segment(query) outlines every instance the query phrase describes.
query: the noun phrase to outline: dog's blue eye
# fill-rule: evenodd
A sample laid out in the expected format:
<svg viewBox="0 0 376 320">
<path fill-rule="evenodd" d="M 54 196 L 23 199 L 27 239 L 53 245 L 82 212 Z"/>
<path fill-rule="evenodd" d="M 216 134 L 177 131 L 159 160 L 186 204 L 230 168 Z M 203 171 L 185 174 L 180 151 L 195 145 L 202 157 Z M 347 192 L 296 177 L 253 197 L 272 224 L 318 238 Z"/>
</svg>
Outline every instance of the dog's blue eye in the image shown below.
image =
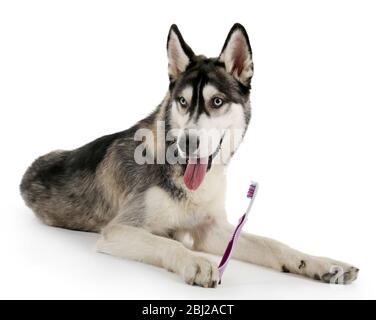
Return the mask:
<svg viewBox="0 0 376 320">
<path fill-rule="evenodd" d="M 218 108 L 222 106 L 223 104 L 223 99 L 216 97 L 212 99 L 212 105 L 214 108 Z"/>
<path fill-rule="evenodd" d="M 181 106 L 185 107 L 187 104 L 187 102 L 184 97 L 179 97 L 179 100 L 178 98 L 180 105 L 181 103 Z"/>
</svg>

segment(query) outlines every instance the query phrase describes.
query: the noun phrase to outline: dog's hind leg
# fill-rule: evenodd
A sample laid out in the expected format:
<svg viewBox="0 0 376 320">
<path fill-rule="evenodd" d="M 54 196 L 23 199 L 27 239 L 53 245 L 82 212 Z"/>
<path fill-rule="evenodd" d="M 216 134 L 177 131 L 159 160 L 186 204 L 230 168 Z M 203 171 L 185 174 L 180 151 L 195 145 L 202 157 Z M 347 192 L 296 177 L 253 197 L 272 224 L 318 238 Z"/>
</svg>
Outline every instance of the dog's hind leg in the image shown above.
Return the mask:
<svg viewBox="0 0 376 320">
<path fill-rule="evenodd" d="M 218 280 L 218 273 L 217 266 L 205 258 L 196 255 L 177 241 L 159 236 L 153 234 L 144 229 L 121 224 L 109 224 L 103 231 L 97 245 L 97 251 L 150 264 L 167 269 L 180 275 L 187 283 L 207 287 L 216 287 Z"/>
<path fill-rule="evenodd" d="M 234 258 L 240 260 L 275 269 L 282 272 L 298 274 L 317 280 L 333 283 L 350 283 L 356 279 L 359 269 L 351 266 L 345 263 L 326 258 L 308 255 L 293 249 L 277 241 L 270 239 L 242 232 L 233 254 Z M 203 234 L 197 235 L 193 234 L 194 242 L 194 249 L 205 252 L 218 255 L 222 255 L 234 231 L 235 227 L 226 222 L 223 222 L 211 227 Z"/>
</svg>

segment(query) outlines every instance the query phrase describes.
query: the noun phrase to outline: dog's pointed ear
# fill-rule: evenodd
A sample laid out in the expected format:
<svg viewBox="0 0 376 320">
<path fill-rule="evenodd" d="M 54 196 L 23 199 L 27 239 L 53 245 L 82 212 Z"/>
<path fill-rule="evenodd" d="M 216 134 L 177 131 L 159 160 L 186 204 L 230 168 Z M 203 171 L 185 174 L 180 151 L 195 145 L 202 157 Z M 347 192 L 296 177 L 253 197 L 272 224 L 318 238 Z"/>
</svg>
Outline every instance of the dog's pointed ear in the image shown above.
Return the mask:
<svg viewBox="0 0 376 320">
<path fill-rule="evenodd" d="M 247 33 L 244 27 L 240 24 L 236 23 L 231 29 L 227 37 L 219 57 L 219 61 L 223 62 L 225 66 L 227 72 L 231 74 L 239 81 L 244 85 L 249 86 L 251 78 L 253 74 L 253 69 L 252 52 Z"/>
<path fill-rule="evenodd" d="M 174 80 L 183 72 L 184 72 L 194 56 L 194 52 L 192 50 L 185 42 L 177 26 L 173 24 L 170 29 L 168 36 L 167 43 L 167 49 L 169 65 L 169 73 L 170 79 Z"/>
</svg>

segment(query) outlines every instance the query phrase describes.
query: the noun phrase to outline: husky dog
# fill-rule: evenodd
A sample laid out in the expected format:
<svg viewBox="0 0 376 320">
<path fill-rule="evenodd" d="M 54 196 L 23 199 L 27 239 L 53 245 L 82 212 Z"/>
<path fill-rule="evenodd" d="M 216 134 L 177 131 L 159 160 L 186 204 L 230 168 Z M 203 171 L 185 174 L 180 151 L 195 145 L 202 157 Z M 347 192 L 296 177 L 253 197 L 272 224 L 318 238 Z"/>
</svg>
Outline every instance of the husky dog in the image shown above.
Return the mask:
<svg viewBox="0 0 376 320">
<path fill-rule="evenodd" d="M 217 265 L 193 251 L 199 251 L 221 256 L 235 228 L 227 222 L 225 210 L 225 173 L 226 167 L 245 133 L 250 119 L 250 85 L 253 72 L 252 52 L 246 31 L 242 25 L 236 23 L 230 30 L 219 57 L 211 58 L 195 54 L 184 40 L 176 25 L 171 26 L 167 39 L 168 68 L 170 83 L 167 93 L 161 104 L 148 116 L 129 129 L 102 137 L 72 151 L 54 151 L 40 157 L 29 167 L 23 177 L 20 188 L 24 201 L 44 223 L 51 226 L 101 233 L 96 247 L 99 252 L 143 262 L 167 269 L 180 275 L 186 283 L 207 287 L 216 287 L 219 277 Z M 234 258 L 284 272 L 289 272 L 325 282 L 349 283 L 356 279 L 359 269 L 345 263 L 326 258 L 305 254 L 274 240 L 249 234 L 243 232 L 234 253 Z M 201 145 L 206 138 L 201 129 L 217 129 L 222 133 L 216 138 L 207 139 L 207 152 L 202 151 Z M 179 161 L 172 163 L 168 161 L 157 161 L 157 157 L 166 159 L 172 145 L 178 146 L 173 153 Z M 153 135 L 153 139 L 136 139 L 140 129 L 147 130 Z M 181 130 L 171 140 L 167 139 L 166 131 Z M 136 155 L 142 145 L 141 155 L 147 160 L 142 165 Z M 191 247 L 182 243 L 188 235 L 191 240 Z M 159 132 L 159 123 L 164 123 L 165 131 Z M 236 132 L 240 133 L 240 139 L 232 139 Z"/>
</svg>

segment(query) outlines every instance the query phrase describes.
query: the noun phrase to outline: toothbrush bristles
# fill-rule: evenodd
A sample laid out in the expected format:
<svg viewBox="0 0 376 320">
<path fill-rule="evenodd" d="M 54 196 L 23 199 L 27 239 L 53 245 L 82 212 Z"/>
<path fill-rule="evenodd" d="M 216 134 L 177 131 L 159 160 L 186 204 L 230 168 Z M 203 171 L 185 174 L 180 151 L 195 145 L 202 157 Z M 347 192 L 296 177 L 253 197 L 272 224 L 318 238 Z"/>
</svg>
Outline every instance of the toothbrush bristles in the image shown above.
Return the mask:
<svg viewBox="0 0 376 320">
<path fill-rule="evenodd" d="M 256 183 L 252 183 L 249 188 L 247 195 L 248 198 L 253 198 L 256 188 Z"/>
</svg>

